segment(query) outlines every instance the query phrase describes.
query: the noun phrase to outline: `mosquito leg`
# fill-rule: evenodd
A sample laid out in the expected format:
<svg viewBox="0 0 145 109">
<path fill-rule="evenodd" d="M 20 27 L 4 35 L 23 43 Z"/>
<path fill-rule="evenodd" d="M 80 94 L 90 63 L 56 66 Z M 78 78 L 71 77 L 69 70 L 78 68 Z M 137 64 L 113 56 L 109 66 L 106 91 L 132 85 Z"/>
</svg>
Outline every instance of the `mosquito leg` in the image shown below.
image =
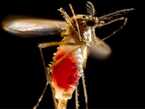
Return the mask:
<svg viewBox="0 0 145 109">
<path fill-rule="evenodd" d="M 85 79 L 85 75 L 83 71 L 82 73 L 82 82 L 84 95 L 85 99 L 85 103 L 86 109 L 88 109 L 88 100 L 87 89 Z"/>
<path fill-rule="evenodd" d="M 101 24 L 96 26 L 97 27 L 101 27 L 111 24 L 115 22 L 124 20 L 126 18 L 124 17 L 121 17 L 111 20 L 110 21 L 105 23 L 106 22 L 101 21 L 102 23 Z"/>
<path fill-rule="evenodd" d="M 37 109 L 39 105 L 43 98 L 48 86 L 49 82 L 49 75 L 48 77 L 49 73 L 48 75 L 49 72 L 45 63 L 44 55 L 43 54 L 43 50 L 41 50 L 47 46 L 48 47 L 55 45 L 60 45 L 55 42 L 49 42 L 51 43 L 47 43 L 43 44 L 45 43 L 40 43 L 38 46 L 40 54 L 41 59 L 45 74 L 47 82 L 46 80 L 46 84 L 43 90 L 41 95 L 38 100 L 36 104 L 33 108 L 33 109 Z M 53 98 L 54 104 L 56 109 L 56 100 Z M 54 94 L 54 92 L 51 86 L 52 94 L 53 96 Z"/>
<path fill-rule="evenodd" d="M 38 100 L 36 104 L 33 108 L 33 109 L 37 109 L 44 96 L 44 95 L 46 92 L 49 82 L 49 77 L 48 79 L 49 75 L 48 77 L 49 73 L 48 75 L 49 72 L 46 66 L 45 61 L 43 54 L 42 48 L 40 47 L 39 46 L 39 50 L 42 63 L 44 70 L 47 82 L 46 80 L 46 84 L 43 90 L 41 95 Z M 56 102 L 54 98 L 53 99 L 55 105 L 56 103 Z M 51 89 L 52 91 L 52 88 Z M 53 91 L 52 92 L 53 94 Z M 56 108 L 56 105 L 55 106 Z"/>
<path fill-rule="evenodd" d="M 43 52 L 41 47 L 39 47 L 39 50 L 40 50 L 40 56 L 41 56 L 42 63 L 44 68 L 45 75 L 47 80 L 46 85 L 47 84 L 47 86 L 46 87 L 48 87 L 48 84 L 50 83 L 50 77 L 49 76 L 50 74 L 49 73 L 50 73 L 45 63 L 45 59 L 44 58 Z M 54 92 L 53 89 L 50 84 L 50 87 L 51 87 L 52 97 L 53 99 L 55 109 L 56 109 L 56 106 L 57 106 L 57 102 L 56 102 L 56 99 L 54 98 Z M 40 45 L 40 44 L 39 44 Z M 45 89 L 45 88 L 44 89 Z M 46 90 L 45 90 L 46 91 Z M 43 96 L 44 96 L 44 95 Z"/>
<path fill-rule="evenodd" d="M 47 69 L 44 57 L 42 48 L 40 47 L 39 46 L 39 50 L 42 63 L 44 70 L 47 82 L 48 81 L 49 83 L 48 73 L 48 69 Z"/>
<path fill-rule="evenodd" d="M 33 109 L 37 109 L 39 105 L 42 100 L 47 89 L 49 83 L 47 82 L 49 81 L 47 81 L 43 90 L 43 91 L 36 104 L 33 108 Z"/>
<path fill-rule="evenodd" d="M 62 41 L 58 42 L 51 42 L 41 43 L 37 46 L 40 48 L 45 48 L 54 46 L 63 45 L 82 45 L 84 43 L 79 42 L 81 43 L 73 43 L 69 42 Z"/>
<path fill-rule="evenodd" d="M 118 32 L 123 29 L 123 28 L 127 23 L 128 18 L 124 17 L 121 19 L 117 19 L 120 20 L 124 20 L 123 24 L 117 29 L 114 31 L 109 35 L 102 39 L 103 40 L 105 40 L 116 34 Z"/>
<path fill-rule="evenodd" d="M 80 41 L 82 41 L 80 30 L 80 28 L 78 22 L 76 18 L 74 18 L 75 23 L 76 25 L 79 38 Z M 74 17 L 76 17 L 74 10 L 71 4 L 69 4 L 69 6 Z"/>
<path fill-rule="evenodd" d="M 122 16 L 128 13 L 129 12 L 136 10 L 133 8 L 129 8 L 131 9 L 124 9 L 113 12 L 100 17 L 99 18 L 99 19 L 104 21 L 105 20 L 107 19 L 108 21 L 108 17 L 110 19 L 114 17 L 117 17 Z"/>
<path fill-rule="evenodd" d="M 42 100 L 47 89 L 48 85 L 50 82 L 49 71 L 46 65 L 43 53 L 43 48 L 52 47 L 53 46 L 64 45 L 68 44 L 66 45 L 76 45 L 78 44 L 71 43 L 67 43 L 60 41 L 62 42 L 54 42 L 40 43 L 38 46 L 40 54 L 41 59 L 45 74 L 47 81 L 45 86 L 40 97 L 39 98 L 36 104 L 33 108 L 33 109 L 37 109 L 37 108 Z M 51 85 L 50 85 L 52 93 L 52 95 L 54 103 L 55 109 L 57 108 L 57 102 L 55 98 L 54 97 L 54 91 Z"/>
<path fill-rule="evenodd" d="M 79 105 L 78 94 L 78 86 L 75 91 L 75 103 L 76 109 L 79 109 Z"/>
<path fill-rule="evenodd" d="M 47 89 L 49 83 L 48 80 L 47 80 L 44 88 L 41 95 L 38 100 L 36 104 L 33 108 L 33 109 L 37 109 L 39 105 L 42 100 Z M 48 76 L 47 77 L 48 72 L 46 68 L 44 59 L 43 52 L 41 48 L 39 48 L 40 56 L 41 56 L 42 64 L 44 68 L 44 71 L 47 78 Z"/>
<path fill-rule="evenodd" d="M 48 88 L 45 88 L 49 86 L 48 85 L 50 82 L 49 71 L 46 65 L 43 53 L 43 50 L 41 49 L 49 47 L 56 46 L 64 44 L 63 42 L 48 42 L 46 43 L 41 43 L 38 45 L 39 49 L 42 62 L 44 69 L 45 75 L 47 80 L 46 84 L 47 84 L 44 89 L 43 92 L 45 92 L 41 94 L 43 95 L 39 96 L 41 97 L 40 102 L 39 99 L 37 105 L 38 107 L 45 93 L 46 90 L 44 90 Z M 52 92 L 52 96 L 54 104 L 55 109 L 57 108 L 57 102 L 55 98 L 54 97 L 54 91 L 50 83 L 51 90 Z"/>
<path fill-rule="evenodd" d="M 114 31 L 109 35 L 102 39 L 103 40 L 105 40 L 116 34 L 118 32 L 123 29 L 123 28 L 127 23 L 128 18 L 126 17 L 121 17 L 116 19 L 115 19 L 103 24 L 102 24 L 97 27 L 101 27 L 114 23 L 115 22 L 124 20 L 123 24 L 117 29 Z"/>
</svg>

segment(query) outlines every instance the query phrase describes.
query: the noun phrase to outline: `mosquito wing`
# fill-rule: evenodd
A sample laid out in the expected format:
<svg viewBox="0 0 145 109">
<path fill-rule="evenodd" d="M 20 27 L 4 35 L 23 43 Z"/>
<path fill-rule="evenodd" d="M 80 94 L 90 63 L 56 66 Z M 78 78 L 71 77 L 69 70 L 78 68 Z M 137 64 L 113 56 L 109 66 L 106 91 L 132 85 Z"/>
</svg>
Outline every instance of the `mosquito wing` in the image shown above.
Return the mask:
<svg viewBox="0 0 145 109">
<path fill-rule="evenodd" d="M 90 47 L 89 48 L 89 54 L 94 57 L 99 59 L 103 59 L 108 57 L 109 55 L 110 57 L 111 51 L 112 53 L 110 46 L 102 40 L 97 37 L 94 37 L 94 40 L 92 42 Z"/>
<path fill-rule="evenodd" d="M 4 20 L 2 24 L 3 28 L 3 29 L 11 33 L 21 36 L 27 37 L 27 36 L 29 37 L 45 35 L 53 35 L 58 34 L 65 29 L 65 24 L 67 24 L 63 21 L 55 20 L 42 19 L 36 18 L 20 17 L 9 17 L 5 19 Z"/>
</svg>

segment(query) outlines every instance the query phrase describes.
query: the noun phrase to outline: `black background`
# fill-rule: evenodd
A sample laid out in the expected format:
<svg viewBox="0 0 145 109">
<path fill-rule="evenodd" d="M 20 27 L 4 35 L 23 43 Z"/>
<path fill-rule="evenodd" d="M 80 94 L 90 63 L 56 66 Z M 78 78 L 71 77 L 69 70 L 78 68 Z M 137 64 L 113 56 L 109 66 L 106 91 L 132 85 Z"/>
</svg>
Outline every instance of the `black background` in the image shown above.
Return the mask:
<svg viewBox="0 0 145 109">
<path fill-rule="evenodd" d="M 89 57 L 88 60 L 86 71 L 85 70 L 86 76 L 87 86 L 89 98 L 89 109 L 106 108 L 136 108 L 136 109 L 145 107 L 144 92 L 144 79 L 143 75 L 144 73 L 142 61 L 143 63 L 143 50 L 144 52 L 143 44 L 141 40 L 143 36 L 137 32 L 138 27 L 137 24 L 137 10 L 129 15 L 129 20 L 126 27 L 122 31 L 118 33 L 113 37 L 105 41 L 111 46 L 113 52 L 111 56 L 107 59 L 103 61 L 98 60 L 92 57 Z M 39 52 L 37 47 L 37 43 L 44 41 L 51 41 L 53 38 L 49 36 L 38 38 L 31 38 L 27 39 L 21 38 L 15 35 L 12 35 L 2 30 L 2 27 L 0 30 L 0 109 L 9 108 L 31 108 L 36 102 L 44 86 L 45 82 L 45 76 L 43 72 L 43 68 L 41 64 Z M 9 15 L 21 15 L 37 17 L 45 18 L 58 19 L 62 19 L 57 9 L 63 7 L 68 11 L 68 3 L 72 3 L 74 8 L 77 13 L 85 13 L 85 6 L 86 0 L 77 0 L 79 1 L 70 0 L 10 0 L 12 1 L 7 0 L 3 1 L 0 1 L 0 22 L 5 17 Z M 129 8 L 136 8 L 137 4 L 137 0 L 132 1 L 130 0 L 92 0 L 93 4 L 95 5 L 98 16 L 120 9 Z M 50 88 L 45 97 L 40 106 L 40 107 L 47 108 L 52 106 Z M 81 106 L 83 104 L 83 98 L 80 97 Z M 81 89 L 79 94 L 82 94 Z M 72 106 L 68 107 L 72 109 Z M 58 36 L 52 36 L 55 37 L 60 37 Z M 71 102 L 70 105 L 73 105 Z"/>
</svg>

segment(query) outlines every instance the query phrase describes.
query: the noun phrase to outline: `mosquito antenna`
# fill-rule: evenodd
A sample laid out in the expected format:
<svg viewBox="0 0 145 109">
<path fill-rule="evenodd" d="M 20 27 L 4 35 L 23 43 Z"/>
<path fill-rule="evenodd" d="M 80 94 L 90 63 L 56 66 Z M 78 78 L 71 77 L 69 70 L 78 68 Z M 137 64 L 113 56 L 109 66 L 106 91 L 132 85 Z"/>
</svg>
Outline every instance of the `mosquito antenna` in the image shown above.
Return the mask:
<svg viewBox="0 0 145 109">
<path fill-rule="evenodd" d="M 91 3 L 93 2 L 87 1 L 86 5 L 87 13 L 92 16 L 93 16 L 97 13 L 96 12 L 94 5 Z"/>
<path fill-rule="evenodd" d="M 124 27 L 127 23 L 128 18 L 124 17 L 126 18 L 123 17 L 124 22 L 123 23 L 121 26 L 109 35 L 102 39 L 103 40 L 109 39 L 111 37 L 124 28 Z"/>
<path fill-rule="evenodd" d="M 75 13 L 73 8 L 71 4 L 69 4 L 69 6 L 74 17 L 74 19 L 76 26 L 79 38 L 80 42 L 82 40 L 80 31 L 78 21 L 77 21 Z"/>
</svg>

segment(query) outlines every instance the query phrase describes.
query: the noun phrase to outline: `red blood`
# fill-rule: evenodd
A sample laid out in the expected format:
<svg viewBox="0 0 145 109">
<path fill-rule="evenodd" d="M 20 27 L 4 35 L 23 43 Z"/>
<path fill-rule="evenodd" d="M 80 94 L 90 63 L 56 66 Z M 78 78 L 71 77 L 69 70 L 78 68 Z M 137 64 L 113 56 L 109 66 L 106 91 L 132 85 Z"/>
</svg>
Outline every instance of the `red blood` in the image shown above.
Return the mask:
<svg viewBox="0 0 145 109">
<path fill-rule="evenodd" d="M 67 91 L 67 90 L 72 89 L 72 86 L 76 86 L 78 83 L 78 81 L 80 77 L 77 67 L 77 62 L 75 56 L 74 57 L 73 53 L 68 54 L 68 50 L 60 49 L 56 52 L 56 54 L 54 58 L 55 61 L 54 62 L 52 66 L 52 73 L 51 78 L 52 80 L 57 86 L 58 87 Z M 56 63 L 61 59 L 62 59 L 57 65 Z M 65 55 L 65 59 L 64 57 Z M 67 54 L 69 55 L 66 55 Z"/>
</svg>

